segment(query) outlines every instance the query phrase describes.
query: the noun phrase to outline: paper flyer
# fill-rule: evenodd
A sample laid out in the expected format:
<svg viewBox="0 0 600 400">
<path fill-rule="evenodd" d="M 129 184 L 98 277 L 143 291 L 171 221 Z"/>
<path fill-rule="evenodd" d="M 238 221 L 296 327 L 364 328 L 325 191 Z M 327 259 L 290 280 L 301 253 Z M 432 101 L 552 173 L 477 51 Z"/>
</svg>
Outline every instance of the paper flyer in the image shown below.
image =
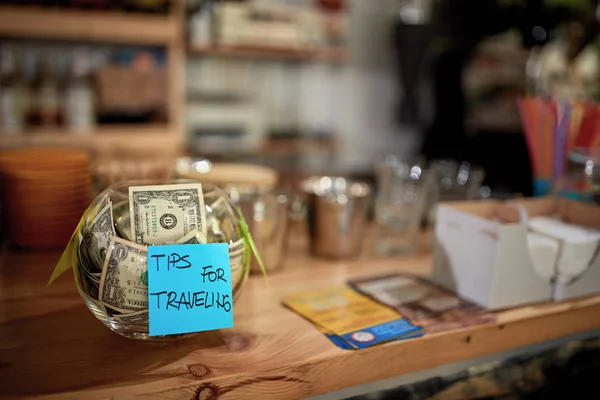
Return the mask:
<svg viewBox="0 0 600 400">
<path fill-rule="evenodd" d="M 419 325 L 428 333 L 439 332 L 493 322 L 496 316 L 481 307 L 458 297 L 453 293 L 439 287 L 416 275 L 399 273 L 388 275 L 354 280 L 348 283 L 356 290 L 396 310 L 415 325 Z"/>
<path fill-rule="evenodd" d="M 333 342 L 341 348 L 358 349 L 369 347 L 380 343 L 422 335 L 423 330 L 418 326 L 414 325 L 395 311 L 374 301 L 345 285 L 326 288 L 307 291 L 288 296 L 283 300 L 283 304 L 310 321 Z"/>
</svg>

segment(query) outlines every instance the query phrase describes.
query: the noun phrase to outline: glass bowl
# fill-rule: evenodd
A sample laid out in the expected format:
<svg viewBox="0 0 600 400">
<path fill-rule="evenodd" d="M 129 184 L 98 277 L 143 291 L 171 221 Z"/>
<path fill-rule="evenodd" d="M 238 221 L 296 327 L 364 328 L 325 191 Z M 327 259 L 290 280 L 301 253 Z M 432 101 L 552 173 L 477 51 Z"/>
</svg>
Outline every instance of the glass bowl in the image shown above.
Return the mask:
<svg viewBox="0 0 600 400">
<path fill-rule="evenodd" d="M 229 243 L 233 301 L 237 300 L 249 272 L 250 254 L 241 232 L 241 222 L 233 204 L 225 192 L 214 185 L 187 180 L 157 181 L 132 181 L 113 184 L 103 191 L 96 197 L 76 234 L 78 239 L 75 259 L 75 279 L 78 290 L 86 305 L 96 317 L 111 330 L 128 338 L 163 341 L 188 337 L 195 333 L 177 335 L 149 336 L 148 309 L 147 245 L 182 243 Z M 129 187 L 162 185 L 158 190 L 132 194 L 136 207 L 130 201 Z M 144 213 L 140 208 L 155 205 L 159 215 Z M 131 212 L 140 217 L 134 219 L 142 227 L 132 230 Z"/>
</svg>

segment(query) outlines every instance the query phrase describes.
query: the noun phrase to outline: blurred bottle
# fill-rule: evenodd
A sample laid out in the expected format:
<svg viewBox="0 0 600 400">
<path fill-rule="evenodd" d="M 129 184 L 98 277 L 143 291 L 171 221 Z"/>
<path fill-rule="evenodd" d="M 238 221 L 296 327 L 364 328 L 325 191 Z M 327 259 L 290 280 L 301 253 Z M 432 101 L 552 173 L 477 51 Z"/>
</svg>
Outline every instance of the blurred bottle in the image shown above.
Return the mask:
<svg viewBox="0 0 600 400">
<path fill-rule="evenodd" d="M 28 97 L 27 84 L 23 76 L 22 71 L 21 64 L 14 49 L 5 46 L 1 49 L 0 60 L 0 130 L 9 133 L 17 133 L 21 132 L 25 129 L 28 109 Z"/>
<path fill-rule="evenodd" d="M 190 44 L 198 46 L 209 46 L 216 43 L 217 35 L 216 17 L 217 11 L 217 4 L 211 0 L 209 1 L 203 1 L 196 5 L 193 11 L 191 11 L 191 16 L 188 20 L 189 28 L 188 27 Z"/>
<path fill-rule="evenodd" d="M 62 124 L 63 118 L 62 111 L 60 105 L 60 84 L 56 72 L 55 58 L 48 54 L 44 54 L 38 60 L 38 65 L 33 84 L 32 95 L 33 100 L 30 112 L 30 122 L 32 126 L 48 128 L 58 127 Z"/>
<path fill-rule="evenodd" d="M 67 79 L 65 91 L 65 101 L 64 114 L 66 126 L 70 130 L 82 133 L 91 131 L 95 124 L 95 95 L 92 82 L 90 56 L 86 48 L 81 47 L 76 49 L 73 53 L 73 57 L 70 70 Z"/>
<path fill-rule="evenodd" d="M 600 78 L 600 58 L 595 44 L 589 44 L 583 47 L 579 53 L 574 59 L 570 59 L 569 53 L 574 41 L 572 31 L 577 30 L 578 23 L 571 23 L 558 30 L 556 38 L 540 48 L 534 48 L 531 52 L 527 64 L 527 88 L 529 93 L 540 96 L 551 96 L 560 101 L 570 101 L 575 100 L 584 102 L 594 98 L 598 92 L 598 82 Z"/>
</svg>

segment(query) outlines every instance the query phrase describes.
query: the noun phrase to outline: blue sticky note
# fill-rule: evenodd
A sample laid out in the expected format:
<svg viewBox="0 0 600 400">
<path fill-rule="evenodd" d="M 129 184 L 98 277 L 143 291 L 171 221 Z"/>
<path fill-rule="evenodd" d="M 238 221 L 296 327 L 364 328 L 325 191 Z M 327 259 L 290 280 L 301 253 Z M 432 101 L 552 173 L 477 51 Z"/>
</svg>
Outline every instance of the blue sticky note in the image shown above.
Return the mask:
<svg viewBox="0 0 600 400">
<path fill-rule="evenodd" d="M 148 246 L 148 289 L 149 311 L 149 336 L 177 334 L 213 330 L 233 327 L 233 311 L 232 288 L 228 243 L 215 243 L 213 244 L 181 244 Z"/>
</svg>

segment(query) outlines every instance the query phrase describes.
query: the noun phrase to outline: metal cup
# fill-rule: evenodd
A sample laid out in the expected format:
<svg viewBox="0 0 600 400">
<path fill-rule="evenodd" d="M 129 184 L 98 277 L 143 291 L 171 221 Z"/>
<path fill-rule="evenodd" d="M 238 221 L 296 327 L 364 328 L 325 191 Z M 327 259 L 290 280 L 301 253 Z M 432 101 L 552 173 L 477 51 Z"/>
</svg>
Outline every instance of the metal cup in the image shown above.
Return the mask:
<svg viewBox="0 0 600 400">
<path fill-rule="evenodd" d="M 361 253 L 371 190 L 368 184 L 351 181 L 341 177 L 322 176 L 309 178 L 302 183 L 302 188 L 306 195 L 306 202 L 308 222 L 310 237 L 310 247 L 312 255 L 334 258 L 349 258 L 356 257 Z"/>
<path fill-rule="evenodd" d="M 271 272 L 278 270 L 282 267 L 287 248 L 289 201 L 289 196 L 281 191 L 250 191 L 246 192 L 230 189 L 230 194 L 234 202 L 239 205 L 247 223 L 254 242 L 261 257 L 266 271 Z M 260 273 L 261 269 L 256 259 L 252 257 L 250 273 Z"/>
</svg>

